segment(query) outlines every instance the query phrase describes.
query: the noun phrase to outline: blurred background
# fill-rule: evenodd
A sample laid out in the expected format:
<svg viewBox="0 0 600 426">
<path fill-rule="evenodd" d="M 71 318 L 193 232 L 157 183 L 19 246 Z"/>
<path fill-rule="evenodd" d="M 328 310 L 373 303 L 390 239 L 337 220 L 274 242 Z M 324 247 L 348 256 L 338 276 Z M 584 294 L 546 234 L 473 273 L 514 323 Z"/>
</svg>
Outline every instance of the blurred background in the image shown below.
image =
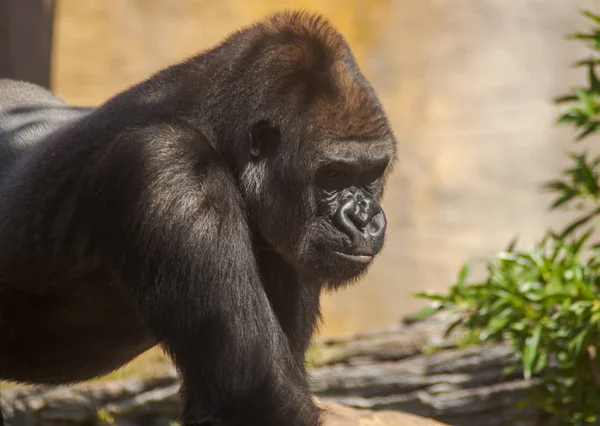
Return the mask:
<svg viewBox="0 0 600 426">
<path fill-rule="evenodd" d="M 355 286 L 325 298 L 323 336 L 385 327 L 418 310 L 425 302 L 411 296 L 418 291 L 448 289 L 463 261 L 471 257 L 492 256 L 517 235 L 523 245 L 538 239 L 547 227 L 564 223 L 563 216 L 546 214 L 550 198 L 540 193 L 540 183 L 556 175 L 569 160 L 564 154 L 572 130 L 552 126 L 559 112 L 551 100 L 582 80 L 586 70 L 568 67 L 584 53 L 579 45 L 566 40 L 564 35 L 587 27 L 579 9 L 600 10 L 599 0 L 286 0 L 55 0 L 0 0 L 0 75 L 24 79 L 48 86 L 67 102 L 94 106 L 160 69 L 215 45 L 231 32 L 270 13 L 292 7 L 321 12 L 345 35 L 367 77 L 371 80 L 387 110 L 399 142 L 399 161 L 389 184 L 384 202 L 390 226 L 385 249 L 368 276 Z"/>
</svg>

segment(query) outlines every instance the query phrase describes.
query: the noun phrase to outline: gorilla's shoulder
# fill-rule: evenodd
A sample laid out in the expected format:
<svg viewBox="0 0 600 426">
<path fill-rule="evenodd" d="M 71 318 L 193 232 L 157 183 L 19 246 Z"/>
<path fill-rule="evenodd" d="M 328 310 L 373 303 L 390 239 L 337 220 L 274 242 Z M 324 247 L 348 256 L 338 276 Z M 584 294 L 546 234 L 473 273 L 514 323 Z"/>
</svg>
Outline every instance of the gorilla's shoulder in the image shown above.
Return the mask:
<svg viewBox="0 0 600 426">
<path fill-rule="evenodd" d="M 0 79 L 0 166 L 5 165 L 8 157 L 15 157 L 29 146 L 41 140 L 47 135 L 89 113 L 93 109 L 70 106 L 45 88 L 26 82 L 7 79 Z"/>
<path fill-rule="evenodd" d="M 47 105 L 47 106 L 64 104 L 65 103 L 49 91 L 41 87 L 31 83 L 8 79 L 0 79 L 0 114 L 4 114 L 16 108 L 21 108 L 30 109 L 37 105 Z"/>
</svg>

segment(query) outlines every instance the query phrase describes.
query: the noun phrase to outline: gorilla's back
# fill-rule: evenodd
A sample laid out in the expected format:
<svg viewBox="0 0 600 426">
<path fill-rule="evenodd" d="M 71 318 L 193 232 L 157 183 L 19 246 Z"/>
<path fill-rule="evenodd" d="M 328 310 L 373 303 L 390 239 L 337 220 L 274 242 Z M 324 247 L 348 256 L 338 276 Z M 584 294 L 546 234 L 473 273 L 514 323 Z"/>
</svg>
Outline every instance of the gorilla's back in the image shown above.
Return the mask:
<svg viewBox="0 0 600 426">
<path fill-rule="evenodd" d="M 7 169 L 14 160 L 29 147 L 38 142 L 51 133 L 63 126 L 73 122 L 91 112 L 94 108 L 70 106 L 47 90 L 34 84 L 7 79 L 0 79 L 0 174 Z"/>
</svg>

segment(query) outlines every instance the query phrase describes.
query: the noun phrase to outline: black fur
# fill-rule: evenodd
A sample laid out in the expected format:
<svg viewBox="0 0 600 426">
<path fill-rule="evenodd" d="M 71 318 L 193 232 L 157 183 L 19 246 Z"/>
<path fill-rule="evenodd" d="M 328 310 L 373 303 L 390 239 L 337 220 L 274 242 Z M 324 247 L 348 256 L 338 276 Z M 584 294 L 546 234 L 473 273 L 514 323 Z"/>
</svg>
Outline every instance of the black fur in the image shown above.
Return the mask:
<svg viewBox="0 0 600 426">
<path fill-rule="evenodd" d="M 299 13 L 278 14 L 232 35 L 222 44 L 183 63 L 166 69 L 94 109 L 70 107 L 38 87 L 11 81 L 0 81 L 0 378 L 31 383 L 67 383 L 106 374 L 156 344 L 161 344 L 174 360 L 183 378 L 185 424 L 287 426 L 321 425 L 320 413 L 310 398 L 304 370 L 304 355 L 319 319 L 319 296 L 324 287 L 334 289 L 364 273 L 383 245 L 386 219 L 378 203 L 395 154 L 395 140 L 376 94 L 360 72 L 344 39 L 323 18 Z"/>
</svg>

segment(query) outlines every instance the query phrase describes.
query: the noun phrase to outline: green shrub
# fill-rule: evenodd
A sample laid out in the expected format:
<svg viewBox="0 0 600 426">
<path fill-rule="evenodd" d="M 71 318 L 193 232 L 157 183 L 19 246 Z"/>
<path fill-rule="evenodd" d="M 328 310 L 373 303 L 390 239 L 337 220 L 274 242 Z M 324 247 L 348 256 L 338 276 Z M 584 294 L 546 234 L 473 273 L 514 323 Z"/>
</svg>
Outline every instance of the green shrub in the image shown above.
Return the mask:
<svg viewBox="0 0 600 426">
<path fill-rule="evenodd" d="M 448 334 L 458 325 L 477 335 L 480 341 L 508 342 L 515 350 L 525 378 L 537 377 L 539 385 L 534 386 L 528 404 L 545 412 L 549 418 L 545 424 L 566 425 L 581 425 L 600 424 L 600 245 L 594 237 L 594 223 L 600 213 L 600 157 L 592 157 L 581 147 L 579 152 L 571 154 L 572 164 L 558 179 L 543 186 L 557 196 L 550 208 L 574 211 L 576 219 L 559 232 L 548 231 L 542 239 L 527 251 L 516 250 L 514 242 L 494 260 L 484 262 L 487 273 L 480 282 L 467 283 L 470 267 L 466 263 L 448 294 L 424 293 L 417 295 L 434 301 L 433 305 L 421 312 L 421 318 L 442 310 L 451 310 L 459 313 L 459 319 L 447 329 Z M 584 12 L 594 26 L 589 32 L 574 34 L 570 38 L 583 42 L 590 48 L 590 57 L 575 64 L 587 68 L 587 87 L 573 88 L 569 94 L 555 100 L 566 108 L 556 123 L 576 128 L 575 143 L 600 131 L 600 82 L 595 71 L 600 62 L 600 17 L 589 12 Z"/>
</svg>

